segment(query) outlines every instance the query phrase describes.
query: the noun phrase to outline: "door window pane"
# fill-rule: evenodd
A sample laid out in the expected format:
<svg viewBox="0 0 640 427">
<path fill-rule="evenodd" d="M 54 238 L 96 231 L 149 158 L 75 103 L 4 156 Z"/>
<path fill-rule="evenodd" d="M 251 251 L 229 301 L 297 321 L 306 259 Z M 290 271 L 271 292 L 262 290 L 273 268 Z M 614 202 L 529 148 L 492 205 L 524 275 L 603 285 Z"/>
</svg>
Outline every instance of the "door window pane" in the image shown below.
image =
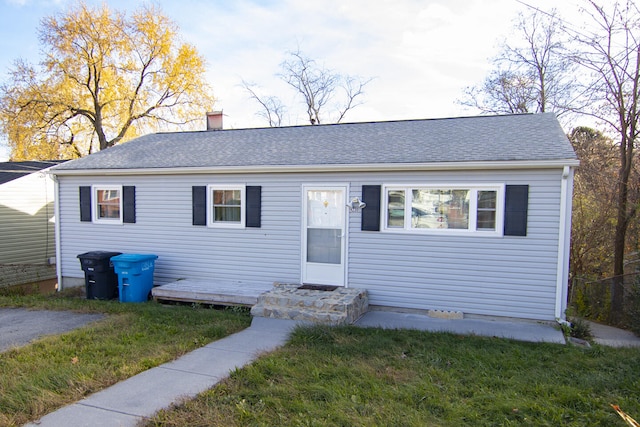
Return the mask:
<svg viewBox="0 0 640 427">
<path fill-rule="evenodd" d="M 307 192 L 307 225 L 310 227 L 329 227 L 334 228 L 339 227 L 341 228 L 344 221 L 344 212 L 346 207 L 344 200 L 342 191 L 327 190 L 323 191 L 311 190 Z"/>
<path fill-rule="evenodd" d="M 327 229 L 307 228 L 307 261 L 316 263 L 341 264 L 341 239 L 342 231 L 339 229 Z"/>
</svg>

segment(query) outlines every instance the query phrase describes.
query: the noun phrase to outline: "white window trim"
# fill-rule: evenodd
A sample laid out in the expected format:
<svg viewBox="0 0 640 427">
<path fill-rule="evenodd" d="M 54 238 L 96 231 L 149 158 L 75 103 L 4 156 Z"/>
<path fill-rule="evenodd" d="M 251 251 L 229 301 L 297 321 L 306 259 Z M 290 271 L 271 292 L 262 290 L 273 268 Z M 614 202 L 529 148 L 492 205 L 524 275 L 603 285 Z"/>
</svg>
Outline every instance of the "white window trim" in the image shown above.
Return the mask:
<svg viewBox="0 0 640 427">
<path fill-rule="evenodd" d="M 123 185 L 92 185 L 92 208 L 92 222 L 102 224 L 123 224 Z M 119 219 L 105 218 L 99 218 L 98 213 L 99 213 L 98 204 L 98 191 L 102 190 L 108 191 L 113 190 L 118 190 L 120 195 L 119 200 Z"/>
<path fill-rule="evenodd" d="M 381 211 L 383 227 L 381 231 L 393 233 L 425 234 L 438 235 L 459 235 L 483 237 L 502 237 L 504 232 L 504 212 L 505 184 L 501 183 L 456 184 L 440 183 L 412 183 L 410 184 L 383 184 L 382 189 L 382 195 Z M 388 227 L 388 191 L 405 191 L 405 212 L 411 212 L 412 190 L 415 189 L 471 190 L 469 205 L 469 229 L 454 229 L 416 228 L 411 228 L 411 216 L 405 215 L 403 228 L 393 227 Z M 477 191 L 491 191 L 496 191 L 496 219 L 495 230 L 477 230 Z"/>
<path fill-rule="evenodd" d="M 245 228 L 246 220 L 246 186 L 243 184 L 209 184 L 207 187 L 207 226 L 215 228 Z M 241 219 L 239 223 L 225 222 L 218 222 L 214 221 L 213 196 L 213 190 L 239 190 L 241 193 L 240 197 L 241 199 L 240 209 L 241 213 Z"/>
</svg>

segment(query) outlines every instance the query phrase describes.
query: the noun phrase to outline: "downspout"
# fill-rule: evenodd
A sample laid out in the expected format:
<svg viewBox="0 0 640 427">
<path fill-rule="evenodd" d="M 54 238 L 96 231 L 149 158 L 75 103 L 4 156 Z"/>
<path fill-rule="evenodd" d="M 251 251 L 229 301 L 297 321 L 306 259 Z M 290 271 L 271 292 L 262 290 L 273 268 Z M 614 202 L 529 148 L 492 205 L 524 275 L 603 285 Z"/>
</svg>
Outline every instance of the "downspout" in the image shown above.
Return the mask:
<svg viewBox="0 0 640 427">
<path fill-rule="evenodd" d="M 565 165 L 562 172 L 561 187 L 560 213 L 559 222 L 558 257 L 556 287 L 555 318 L 560 321 L 564 321 L 566 316 L 565 313 L 567 302 L 567 295 L 569 271 L 570 245 L 572 204 L 573 180 L 573 168 Z"/>
<path fill-rule="evenodd" d="M 54 227 L 55 245 L 57 284 L 58 282 L 57 290 L 59 293 L 62 289 L 61 255 L 61 242 L 60 238 L 61 232 L 60 227 L 60 206 L 59 183 L 58 175 L 51 174 L 54 184 Z"/>
</svg>

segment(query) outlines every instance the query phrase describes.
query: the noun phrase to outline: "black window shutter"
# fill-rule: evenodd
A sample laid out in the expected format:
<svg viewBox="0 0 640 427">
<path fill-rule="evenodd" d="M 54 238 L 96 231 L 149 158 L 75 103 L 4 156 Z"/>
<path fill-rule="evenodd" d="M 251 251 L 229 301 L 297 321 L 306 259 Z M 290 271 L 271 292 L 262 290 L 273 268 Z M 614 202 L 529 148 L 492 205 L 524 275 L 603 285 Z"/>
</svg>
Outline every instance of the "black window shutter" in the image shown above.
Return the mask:
<svg viewBox="0 0 640 427">
<path fill-rule="evenodd" d="M 526 236 L 527 232 L 528 198 L 529 185 L 506 185 L 505 204 L 504 235 L 511 236 Z"/>
<path fill-rule="evenodd" d="M 123 186 L 123 223 L 136 223 L 136 209 L 135 190 L 135 186 Z"/>
<path fill-rule="evenodd" d="M 261 227 L 261 186 L 246 186 L 245 192 L 246 200 L 246 206 L 245 223 L 246 227 L 254 227 L 258 228 Z"/>
<path fill-rule="evenodd" d="M 381 185 L 362 185 L 362 200 L 367 206 L 362 210 L 361 223 L 361 230 L 366 231 L 380 231 L 381 203 Z"/>
<path fill-rule="evenodd" d="M 84 222 L 92 222 L 91 207 L 91 203 L 92 205 L 91 198 L 92 192 L 90 186 L 80 186 L 79 189 L 80 211 L 80 220 Z"/>
<path fill-rule="evenodd" d="M 192 186 L 192 224 L 201 226 L 207 224 L 206 211 L 207 213 L 206 204 L 206 200 L 207 186 Z"/>
</svg>

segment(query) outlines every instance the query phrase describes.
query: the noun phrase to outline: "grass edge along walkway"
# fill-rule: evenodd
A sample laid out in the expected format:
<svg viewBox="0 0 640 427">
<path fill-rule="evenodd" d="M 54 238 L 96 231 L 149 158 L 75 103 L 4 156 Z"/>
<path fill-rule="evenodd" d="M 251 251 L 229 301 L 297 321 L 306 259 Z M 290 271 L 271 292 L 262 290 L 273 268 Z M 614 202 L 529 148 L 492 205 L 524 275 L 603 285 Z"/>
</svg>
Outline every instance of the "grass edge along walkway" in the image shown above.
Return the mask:
<svg viewBox="0 0 640 427">
<path fill-rule="evenodd" d="M 136 426 L 146 418 L 154 416 L 156 412 L 183 400 L 195 397 L 229 376 L 231 372 L 251 363 L 266 352 L 272 351 L 284 345 L 297 322 L 291 320 L 258 318 L 253 319 L 250 327 L 234 334 L 195 350 L 176 360 L 144 372 L 43 417 L 36 424 L 44 427 L 101 425 Z"/>
<path fill-rule="evenodd" d="M 13 426 L 36 420 L 46 414 L 148 369 L 170 361 L 188 352 L 247 327 L 251 318 L 245 310 L 215 310 L 200 306 L 166 306 L 152 302 L 137 304 L 122 304 L 116 301 L 90 301 L 74 296 L 54 294 L 43 296 L 0 296 L 0 307 L 18 307 L 47 310 L 69 310 L 87 313 L 102 313 L 107 315 L 104 319 L 67 333 L 42 338 L 26 346 L 0 353 L 0 426 Z"/>
<path fill-rule="evenodd" d="M 332 328 L 317 326 L 296 329 L 287 345 L 232 373 L 231 377 L 194 399 L 157 414 L 146 426 L 280 426 L 371 425 L 417 426 L 523 426 L 625 426 L 609 404 L 617 404 L 633 417 L 640 415 L 640 369 L 640 349 L 600 347 L 584 348 L 567 345 L 530 343 L 501 339 L 407 330 L 388 330 L 351 327 Z"/>
</svg>

